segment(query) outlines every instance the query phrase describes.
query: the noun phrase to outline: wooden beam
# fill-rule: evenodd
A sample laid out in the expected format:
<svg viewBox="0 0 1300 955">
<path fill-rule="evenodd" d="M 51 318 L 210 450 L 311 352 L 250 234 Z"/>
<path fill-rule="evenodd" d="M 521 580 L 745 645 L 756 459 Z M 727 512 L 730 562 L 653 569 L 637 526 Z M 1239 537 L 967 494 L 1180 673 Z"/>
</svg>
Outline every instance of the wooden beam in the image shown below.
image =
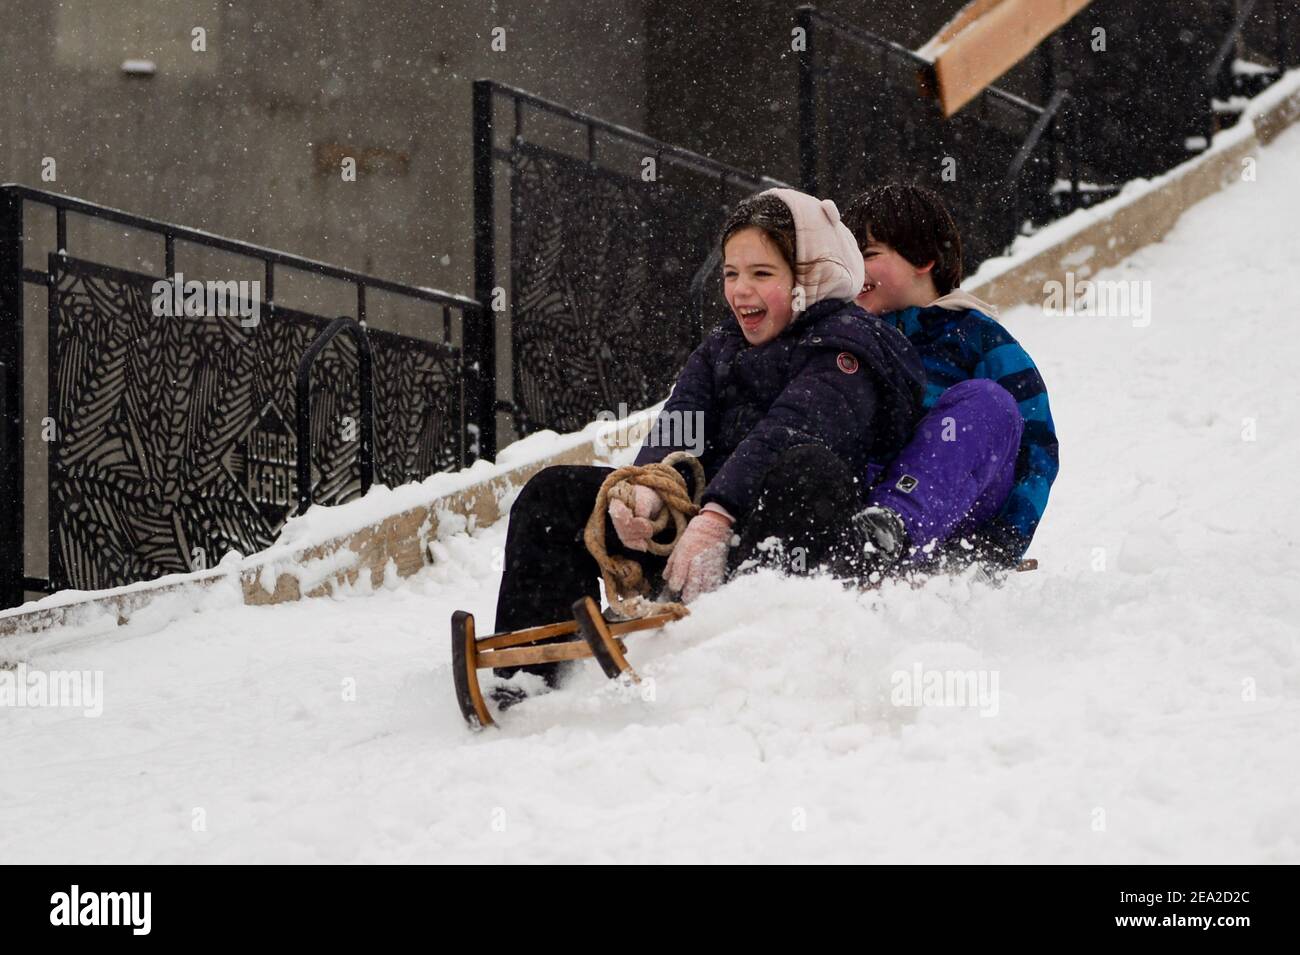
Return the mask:
<svg viewBox="0 0 1300 955">
<path fill-rule="evenodd" d="M 565 642 L 485 651 L 477 655 L 476 667 L 480 669 L 522 666 L 584 659 L 592 656 L 592 650 L 584 640 L 574 640 Z"/>
<path fill-rule="evenodd" d="M 970 0 L 947 24 L 919 50 L 917 54 L 933 60 L 932 52 L 945 45 L 977 19 L 1003 2 L 1003 0 Z"/>
<path fill-rule="evenodd" d="M 953 115 L 1038 46 L 1044 39 L 1090 4 L 1093 0 L 973 0 L 917 52 L 932 61 L 941 109 L 946 117 Z"/>
<path fill-rule="evenodd" d="M 526 645 L 542 639 L 578 633 L 578 624 L 576 620 L 568 620 L 516 631 L 508 631 L 483 637 L 477 641 L 477 651 L 494 650 Z M 676 614 L 670 612 L 657 614 L 646 617 L 614 622 L 608 625 L 611 633 L 616 636 L 637 631 L 660 628 L 678 618 Z"/>
</svg>

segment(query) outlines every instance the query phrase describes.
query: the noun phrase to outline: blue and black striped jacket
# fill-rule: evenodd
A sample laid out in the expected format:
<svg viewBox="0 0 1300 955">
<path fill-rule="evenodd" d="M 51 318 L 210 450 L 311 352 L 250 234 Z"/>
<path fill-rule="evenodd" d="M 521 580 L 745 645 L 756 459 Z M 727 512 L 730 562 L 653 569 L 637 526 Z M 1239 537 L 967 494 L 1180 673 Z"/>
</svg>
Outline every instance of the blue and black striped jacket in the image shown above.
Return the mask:
<svg viewBox="0 0 1300 955">
<path fill-rule="evenodd" d="M 1021 560 L 1045 511 L 1050 489 L 1059 469 L 1058 444 L 1044 381 L 1029 355 L 1003 326 L 977 308 L 952 309 L 933 304 L 886 313 L 878 317 L 902 331 L 919 352 L 928 378 L 923 405 L 927 411 L 947 388 L 970 378 L 992 379 L 1005 388 L 1016 399 L 1025 425 L 1018 455 L 1012 492 L 997 517 L 980 531 L 978 545 L 1010 563 Z"/>
</svg>

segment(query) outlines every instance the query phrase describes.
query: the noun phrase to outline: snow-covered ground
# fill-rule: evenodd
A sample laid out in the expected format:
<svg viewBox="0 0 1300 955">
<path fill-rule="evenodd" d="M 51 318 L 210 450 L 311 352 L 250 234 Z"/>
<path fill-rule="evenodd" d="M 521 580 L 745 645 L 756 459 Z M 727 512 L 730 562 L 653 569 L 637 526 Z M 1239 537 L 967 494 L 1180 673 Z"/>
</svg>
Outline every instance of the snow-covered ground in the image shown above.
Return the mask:
<svg viewBox="0 0 1300 955">
<path fill-rule="evenodd" d="M 1286 133 L 1259 158 L 1257 181 L 1239 183 L 1188 212 L 1173 234 L 1100 278 L 1150 283 L 1151 318 L 1051 317 L 1024 307 L 1004 317 L 1044 370 L 1061 439 L 1063 470 L 1032 553 L 1044 566 L 997 589 L 962 578 L 856 596 L 827 580 L 750 576 L 698 601 L 692 616 L 658 634 L 629 637 L 630 657 L 647 680 L 644 691 L 620 688 L 588 665 L 568 687 L 503 713 L 499 731 L 467 733 L 453 701 L 447 619 L 464 607 L 490 630 L 506 524 L 443 537 L 440 562 L 391 590 L 266 608 L 243 607 L 232 584 L 209 591 L 179 623 L 151 623 L 149 610 L 112 632 L 67 629 L 0 643 L 0 657 L 44 670 L 103 671 L 103 715 L 58 708 L 0 709 L 0 862 L 364 862 L 463 861 L 1300 862 L 1300 592 L 1295 544 L 1300 533 L 1300 406 L 1296 223 L 1300 221 L 1300 128 Z M 972 671 L 991 695 L 976 707 L 894 705 L 900 674 Z"/>
</svg>

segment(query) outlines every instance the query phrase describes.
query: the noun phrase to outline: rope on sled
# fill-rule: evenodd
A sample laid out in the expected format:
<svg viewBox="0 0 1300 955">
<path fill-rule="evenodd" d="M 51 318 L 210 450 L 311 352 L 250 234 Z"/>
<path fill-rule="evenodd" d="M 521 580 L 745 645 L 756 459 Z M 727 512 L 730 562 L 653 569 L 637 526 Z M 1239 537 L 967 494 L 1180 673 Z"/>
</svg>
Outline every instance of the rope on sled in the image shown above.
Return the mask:
<svg viewBox="0 0 1300 955">
<path fill-rule="evenodd" d="M 603 481 L 584 533 L 584 541 L 589 552 L 600 566 L 606 594 L 613 609 L 624 617 L 638 618 L 660 613 L 671 613 L 676 617 L 683 617 L 690 611 L 680 602 L 658 602 L 646 599 L 650 587 L 638 562 L 630 558 L 609 554 L 606 548 L 606 518 L 610 499 L 618 499 L 632 509 L 635 503 L 634 485 L 640 484 L 655 490 L 664 501 L 664 506 L 652 523 L 654 535 L 666 528 L 670 519 L 675 523 L 675 534 L 669 543 L 647 540 L 647 552 L 660 556 L 667 556 L 680 538 L 689 519 L 697 514 L 706 482 L 703 467 L 698 458 L 684 450 L 669 454 L 662 462 L 640 466 L 633 465 L 617 469 Z M 685 480 L 672 464 L 682 461 L 688 462 L 693 472 L 694 494 L 688 497 Z"/>
</svg>

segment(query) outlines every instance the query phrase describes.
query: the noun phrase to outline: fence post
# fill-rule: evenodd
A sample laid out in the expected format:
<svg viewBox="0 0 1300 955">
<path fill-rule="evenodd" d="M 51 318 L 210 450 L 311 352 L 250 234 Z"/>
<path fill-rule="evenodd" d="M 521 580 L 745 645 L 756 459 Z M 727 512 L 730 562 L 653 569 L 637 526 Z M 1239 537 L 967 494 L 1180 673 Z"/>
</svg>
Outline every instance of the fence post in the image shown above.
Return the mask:
<svg viewBox="0 0 1300 955">
<path fill-rule="evenodd" d="M 1043 94 L 1040 102 L 1050 103 L 1063 88 L 1068 75 L 1063 75 L 1059 65 L 1062 27 L 1051 34 L 1043 47 L 1045 54 Z M 1051 181 L 1046 201 L 1050 209 L 1053 204 L 1054 191 L 1060 178 L 1061 124 L 1061 115 L 1059 111 L 1048 130 L 1050 153 L 1049 157 L 1050 169 L 1049 175 Z M 1061 101 L 1060 110 L 1067 108 L 1067 101 Z"/>
<path fill-rule="evenodd" d="M 1292 56 L 1290 46 L 1290 21 L 1294 12 L 1288 8 L 1285 0 L 1274 0 L 1274 8 L 1276 43 L 1276 57 L 1278 62 L 1279 78 L 1292 66 Z"/>
<path fill-rule="evenodd" d="M 1071 205 L 1068 211 L 1083 207 L 1084 203 L 1080 193 L 1082 134 L 1082 112 L 1072 95 L 1064 105 L 1068 112 L 1068 126 L 1070 162 L 1071 194 Z"/>
<path fill-rule="evenodd" d="M 493 305 L 496 282 L 493 102 L 493 82 L 488 80 L 475 80 L 473 86 L 472 134 L 474 253 L 474 291 L 483 309 L 473 322 L 466 321 L 463 335 L 466 371 L 469 379 L 466 394 L 466 446 L 476 458 L 495 459 L 497 451 L 496 404 L 496 323 Z M 476 442 L 471 432 L 476 425 L 478 430 Z"/>
<path fill-rule="evenodd" d="M 0 608 L 17 606 L 24 601 L 24 481 L 23 379 L 23 234 L 22 197 L 12 190 L 1 190 L 0 195 Z"/>
<path fill-rule="evenodd" d="M 805 6 L 796 9 L 796 24 L 803 32 L 805 47 L 798 57 L 798 95 L 800 178 L 802 190 L 812 195 L 819 195 L 818 164 L 816 76 L 813 60 L 813 8 Z"/>
</svg>

